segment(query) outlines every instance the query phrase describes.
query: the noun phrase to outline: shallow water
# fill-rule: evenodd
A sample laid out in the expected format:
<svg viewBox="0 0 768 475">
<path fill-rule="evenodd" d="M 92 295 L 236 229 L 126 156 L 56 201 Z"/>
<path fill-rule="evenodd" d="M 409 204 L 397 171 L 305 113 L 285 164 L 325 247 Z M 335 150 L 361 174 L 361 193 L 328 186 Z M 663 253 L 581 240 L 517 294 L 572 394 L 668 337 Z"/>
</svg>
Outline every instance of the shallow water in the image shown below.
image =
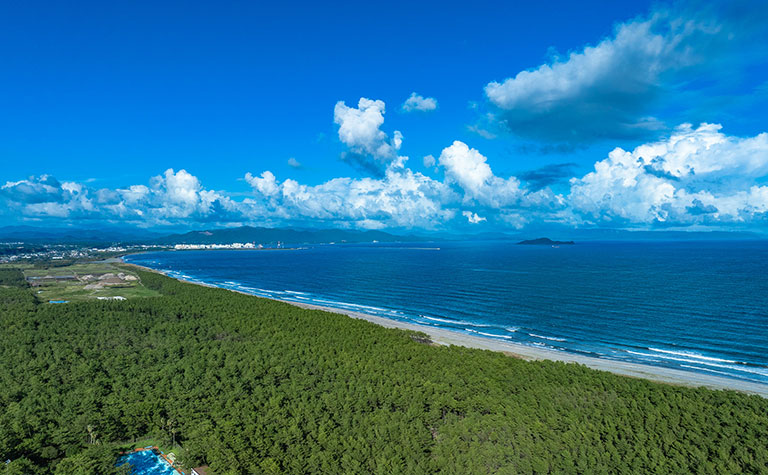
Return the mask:
<svg viewBox="0 0 768 475">
<path fill-rule="evenodd" d="M 117 466 L 123 465 L 127 463 L 131 464 L 132 468 L 131 475 L 178 475 L 177 471 L 173 469 L 170 465 L 150 450 L 141 450 L 143 451 L 134 452 L 121 456 L 118 461 Z"/>
<path fill-rule="evenodd" d="M 612 359 L 636 362 L 768 383 L 768 241 L 730 242 L 592 242 L 554 248 L 547 246 L 521 246 L 506 242 L 467 242 L 314 246 L 296 251 L 194 251 L 149 253 L 126 257 L 126 261 L 164 271 L 171 276 L 280 299 L 346 309 L 508 341 Z"/>
</svg>

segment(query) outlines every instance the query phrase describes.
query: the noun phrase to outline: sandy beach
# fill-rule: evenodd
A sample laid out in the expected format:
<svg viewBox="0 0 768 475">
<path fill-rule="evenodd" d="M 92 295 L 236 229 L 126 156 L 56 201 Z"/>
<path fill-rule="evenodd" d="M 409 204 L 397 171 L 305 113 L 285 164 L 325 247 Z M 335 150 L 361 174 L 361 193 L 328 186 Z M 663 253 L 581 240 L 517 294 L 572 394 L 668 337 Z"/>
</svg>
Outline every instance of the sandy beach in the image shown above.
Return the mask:
<svg viewBox="0 0 768 475">
<path fill-rule="evenodd" d="M 398 321 L 363 313 L 305 303 L 276 299 L 272 299 L 303 308 L 326 311 L 368 321 L 384 327 L 418 331 L 429 335 L 434 343 L 442 345 L 454 345 L 502 352 L 510 356 L 528 360 L 548 360 L 582 364 L 590 368 L 625 376 L 689 387 L 703 387 L 719 390 L 731 390 L 768 397 L 768 385 L 761 384 L 718 376 L 641 364 L 591 357 L 570 353 L 465 334 L 441 328 Z M 219 288 L 212 285 L 178 279 L 191 284 Z M 135 264 L 125 263 L 152 272 L 162 272 Z M 225 289 L 257 298 L 263 298 L 237 290 Z"/>
<path fill-rule="evenodd" d="M 693 387 L 706 387 L 712 389 L 726 389 L 768 397 L 768 385 L 742 381 L 736 379 L 647 365 L 590 357 L 559 351 L 485 338 L 433 327 L 402 322 L 367 314 L 308 304 L 285 301 L 284 302 L 304 308 L 320 310 L 347 315 L 353 318 L 363 319 L 388 328 L 395 328 L 419 331 L 429 335 L 433 342 L 443 345 L 454 345 L 503 352 L 511 356 L 529 360 L 548 360 L 582 364 L 593 369 L 606 371 L 625 376 L 645 379 L 677 385 Z"/>
</svg>

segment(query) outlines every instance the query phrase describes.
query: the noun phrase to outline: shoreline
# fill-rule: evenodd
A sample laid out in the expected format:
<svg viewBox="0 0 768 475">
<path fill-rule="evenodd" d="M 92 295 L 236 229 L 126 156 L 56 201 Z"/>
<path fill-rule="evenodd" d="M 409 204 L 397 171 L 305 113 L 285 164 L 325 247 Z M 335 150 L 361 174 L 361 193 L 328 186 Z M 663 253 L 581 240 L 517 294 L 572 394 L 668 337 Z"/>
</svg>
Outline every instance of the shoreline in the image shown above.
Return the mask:
<svg viewBox="0 0 768 475">
<path fill-rule="evenodd" d="M 169 276 L 162 271 L 123 261 L 122 256 L 119 260 L 124 264 L 164 275 L 170 278 L 186 283 L 225 290 L 253 297 L 278 301 L 306 309 L 325 311 L 363 320 L 388 328 L 417 331 L 428 335 L 435 344 L 444 345 L 452 345 L 500 352 L 509 356 L 530 361 L 546 360 L 580 364 L 596 370 L 611 372 L 618 375 L 685 387 L 703 387 L 716 390 L 731 390 L 768 398 L 768 385 L 730 378 L 651 365 L 627 362 L 587 356 L 544 348 L 539 348 L 519 343 L 509 342 L 461 333 L 446 329 L 399 321 L 365 313 L 318 305 L 259 296 L 237 290 L 221 287 L 211 284 L 190 281 Z"/>
</svg>

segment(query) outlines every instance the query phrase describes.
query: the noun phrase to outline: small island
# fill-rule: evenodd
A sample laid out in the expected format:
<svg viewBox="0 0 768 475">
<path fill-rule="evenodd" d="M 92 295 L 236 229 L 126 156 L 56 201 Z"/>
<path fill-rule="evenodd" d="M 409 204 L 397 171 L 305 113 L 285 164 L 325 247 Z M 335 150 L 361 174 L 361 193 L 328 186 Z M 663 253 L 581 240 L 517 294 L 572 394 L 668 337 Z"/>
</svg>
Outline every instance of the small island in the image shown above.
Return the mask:
<svg viewBox="0 0 768 475">
<path fill-rule="evenodd" d="M 555 241 L 548 238 L 538 238 L 536 239 L 528 240 L 524 240 L 517 243 L 517 244 L 522 245 L 571 245 L 575 244 L 574 241 Z"/>
</svg>

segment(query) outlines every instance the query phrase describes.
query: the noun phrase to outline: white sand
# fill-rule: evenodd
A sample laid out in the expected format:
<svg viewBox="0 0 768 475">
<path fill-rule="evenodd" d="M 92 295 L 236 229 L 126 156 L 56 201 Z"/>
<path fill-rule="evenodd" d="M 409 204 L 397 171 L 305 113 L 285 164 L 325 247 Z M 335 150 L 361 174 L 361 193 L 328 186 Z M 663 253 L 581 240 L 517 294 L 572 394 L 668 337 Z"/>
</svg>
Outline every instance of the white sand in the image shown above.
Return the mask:
<svg viewBox="0 0 768 475">
<path fill-rule="evenodd" d="M 284 301 L 290 304 L 305 308 L 344 314 L 354 318 L 363 319 L 385 327 L 412 330 L 422 332 L 430 336 L 433 342 L 444 345 L 454 345 L 502 352 L 527 360 L 550 360 L 581 364 L 593 369 L 612 372 L 616 374 L 689 387 L 706 387 L 712 389 L 728 389 L 768 397 L 768 385 L 742 381 L 736 379 L 647 365 L 586 356 L 543 348 L 485 338 L 434 327 L 402 322 L 367 314 L 308 304 Z"/>
</svg>

